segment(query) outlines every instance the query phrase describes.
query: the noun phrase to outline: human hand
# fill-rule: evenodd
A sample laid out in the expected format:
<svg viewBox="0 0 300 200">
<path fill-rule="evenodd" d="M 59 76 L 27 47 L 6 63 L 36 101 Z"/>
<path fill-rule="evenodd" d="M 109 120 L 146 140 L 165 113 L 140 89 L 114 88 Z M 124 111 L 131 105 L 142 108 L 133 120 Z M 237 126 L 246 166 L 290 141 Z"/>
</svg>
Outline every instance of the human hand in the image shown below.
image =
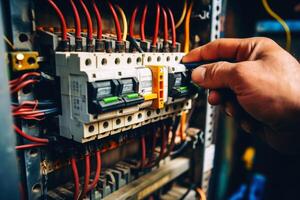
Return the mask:
<svg viewBox="0 0 300 200">
<path fill-rule="evenodd" d="M 222 60 L 235 59 L 236 63 L 222 62 L 218 62 L 209 64 L 196 68 L 192 73 L 192 80 L 196 83 L 205 88 L 211 89 L 208 99 L 209 103 L 215 105 L 224 104 L 226 113 L 234 117 L 238 118 L 243 128 L 248 132 L 257 133 L 267 141 L 274 148 L 282 152 L 300 152 L 300 122 L 300 66 L 298 61 L 292 56 L 273 41 L 267 38 L 250 38 L 248 39 L 219 39 L 193 50 L 183 58 L 182 62 L 193 62 L 215 60 Z M 233 91 L 234 99 L 225 97 L 218 89 L 225 89 Z"/>
</svg>

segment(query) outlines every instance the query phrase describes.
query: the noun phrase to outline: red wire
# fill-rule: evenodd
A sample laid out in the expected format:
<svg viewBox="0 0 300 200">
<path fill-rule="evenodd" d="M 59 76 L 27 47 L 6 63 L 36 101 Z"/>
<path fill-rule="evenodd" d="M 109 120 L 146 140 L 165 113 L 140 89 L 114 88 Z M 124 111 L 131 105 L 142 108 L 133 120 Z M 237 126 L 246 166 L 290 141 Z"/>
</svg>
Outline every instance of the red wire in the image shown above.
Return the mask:
<svg viewBox="0 0 300 200">
<path fill-rule="evenodd" d="M 145 136 L 142 136 L 141 139 L 141 144 L 142 152 L 141 167 L 142 169 L 145 165 L 146 157 L 146 147 Z"/>
<path fill-rule="evenodd" d="M 153 135 L 152 142 L 152 158 L 151 158 L 153 162 L 154 155 L 155 153 L 155 151 L 157 140 L 156 131 Z"/>
<path fill-rule="evenodd" d="M 74 14 L 75 22 L 75 32 L 76 38 L 81 38 L 81 22 L 79 14 L 76 6 L 73 0 L 70 0 L 71 6 Z"/>
<path fill-rule="evenodd" d="M 158 37 L 159 28 L 160 12 L 160 6 L 158 2 L 156 5 L 156 13 L 155 26 L 153 38 L 152 42 L 154 47 L 157 45 Z"/>
<path fill-rule="evenodd" d="M 13 127 L 17 133 L 26 139 L 33 142 L 42 143 L 49 143 L 49 140 L 47 139 L 40 138 L 32 136 L 29 135 L 24 132 L 15 125 L 13 125 Z"/>
<path fill-rule="evenodd" d="M 138 6 L 136 7 L 135 8 L 132 15 L 130 21 L 129 30 L 129 34 L 133 39 L 134 35 L 134 29 L 135 21 L 139 7 Z"/>
<path fill-rule="evenodd" d="M 59 17 L 61 25 L 62 33 L 62 39 L 63 41 L 67 41 L 67 27 L 65 18 L 61 11 L 57 6 L 52 0 L 48 0 L 49 3 L 53 8 Z"/>
<path fill-rule="evenodd" d="M 14 148 L 17 150 L 21 150 L 33 148 L 40 147 L 48 145 L 44 143 L 33 143 L 35 144 L 31 144 L 19 145 Z"/>
<path fill-rule="evenodd" d="M 168 19 L 166 11 L 163 7 L 162 9 L 164 22 L 164 41 L 167 42 L 169 36 L 168 35 Z"/>
<path fill-rule="evenodd" d="M 37 80 L 33 80 L 29 79 L 31 80 L 27 80 L 21 83 L 17 86 L 15 88 L 11 88 L 11 93 L 13 93 L 17 92 L 21 89 L 31 84 L 37 83 L 39 81 Z"/>
<path fill-rule="evenodd" d="M 155 131 L 152 137 L 152 145 L 151 156 L 147 165 L 148 166 L 152 166 L 152 163 L 154 159 L 154 157 L 156 145 L 157 140 L 156 135 L 156 131 Z"/>
<path fill-rule="evenodd" d="M 144 7 L 141 20 L 140 27 L 140 32 L 141 40 L 144 41 L 146 40 L 145 33 L 145 23 L 148 9 L 148 5 L 146 4 Z"/>
<path fill-rule="evenodd" d="M 162 127 L 161 130 L 162 136 L 161 151 L 160 149 L 159 160 L 161 160 L 163 158 L 166 147 L 166 140 L 167 140 L 165 132 L 165 127 Z"/>
<path fill-rule="evenodd" d="M 90 179 L 90 154 L 86 154 L 85 157 L 85 171 L 84 184 L 83 191 L 81 197 L 82 197 L 81 199 L 85 197 L 87 193 Z"/>
<path fill-rule="evenodd" d="M 174 16 L 172 10 L 169 8 L 167 8 L 168 12 L 169 12 L 171 24 L 172 32 L 172 45 L 174 49 L 176 46 L 176 29 L 175 25 Z"/>
<path fill-rule="evenodd" d="M 26 115 L 31 115 L 40 114 L 44 114 L 43 112 L 39 111 L 32 111 L 32 109 L 28 109 L 28 108 L 23 109 L 21 108 L 20 110 L 13 113 L 13 116 Z"/>
<path fill-rule="evenodd" d="M 84 0 L 79 0 L 80 3 L 84 11 L 86 18 L 87 22 L 88 34 L 88 39 L 92 40 L 93 38 L 93 28 L 92 19 L 88 9 L 83 1 Z"/>
<path fill-rule="evenodd" d="M 76 200 L 78 199 L 79 191 L 79 176 L 77 167 L 76 160 L 73 156 L 71 159 L 71 163 L 72 169 L 74 180 L 74 192 L 73 199 Z"/>
<path fill-rule="evenodd" d="M 112 13 L 115 24 L 117 37 L 117 41 L 121 42 L 122 40 L 122 36 L 120 24 L 118 17 L 115 10 L 113 6 L 109 1 L 108 3 L 109 7 Z"/>
<path fill-rule="evenodd" d="M 97 34 L 97 39 L 101 39 L 102 37 L 102 20 L 99 9 L 98 8 L 95 2 L 95 0 L 92 0 L 92 3 L 94 11 L 96 16 L 97 22 L 97 29 L 98 27 Z"/>
<path fill-rule="evenodd" d="M 45 113 L 40 111 L 36 111 L 28 110 L 28 108 L 24 109 L 21 109 L 18 111 L 13 112 L 13 116 L 15 117 L 19 117 L 24 119 L 33 120 L 37 120 L 39 121 L 45 119 Z"/>
<path fill-rule="evenodd" d="M 23 110 L 16 112 L 13 113 L 13 116 L 18 117 L 18 116 L 24 119 L 32 119 L 37 120 L 39 121 L 44 119 L 45 112 L 44 114 L 44 112 L 36 111 L 21 111 Z M 37 118 L 41 116 L 42 116 L 42 118 Z"/>
<path fill-rule="evenodd" d="M 96 152 L 96 171 L 95 176 L 92 182 L 88 187 L 87 192 L 88 192 L 94 189 L 96 185 L 99 180 L 101 169 L 101 152 L 102 151 L 98 150 Z"/>
<path fill-rule="evenodd" d="M 31 101 L 24 101 L 20 104 L 17 106 L 12 106 L 13 108 L 13 112 L 18 111 L 21 109 L 29 109 L 33 111 L 35 111 L 38 105 L 38 100 L 35 100 Z M 33 105 L 33 109 L 32 107 Z"/>
<path fill-rule="evenodd" d="M 24 74 L 20 77 L 10 81 L 10 83 L 9 81 L 10 85 L 13 85 L 24 80 L 25 79 L 29 76 L 38 76 L 42 75 L 38 72 L 29 72 Z"/>
</svg>

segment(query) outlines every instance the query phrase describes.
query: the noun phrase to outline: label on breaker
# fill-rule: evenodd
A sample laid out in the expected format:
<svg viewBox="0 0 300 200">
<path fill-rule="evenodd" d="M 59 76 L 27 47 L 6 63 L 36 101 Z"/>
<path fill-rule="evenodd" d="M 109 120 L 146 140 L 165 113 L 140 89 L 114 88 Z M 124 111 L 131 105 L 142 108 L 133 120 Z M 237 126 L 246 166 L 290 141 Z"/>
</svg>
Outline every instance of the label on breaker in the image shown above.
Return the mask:
<svg viewBox="0 0 300 200">
<path fill-rule="evenodd" d="M 70 90 L 71 96 L 70 94 L 71 101 L 72 115 L 78 117 L 80 116 L 83 108 L 83 103 L 85 102 L 84 97 L 85 97 L 84 95 L 83 82 L 82 78 L 80 76 L 72 75 L 70 77 Z"/>
<path fill-rule="evenodd" d="M 213 167 L 214 161 L 215 149 L 215 145 L 211 145 L 205 149 L 204 158 L 204 162 L 203 171 L 205 172 L 211 170 Z"/>
</svg>

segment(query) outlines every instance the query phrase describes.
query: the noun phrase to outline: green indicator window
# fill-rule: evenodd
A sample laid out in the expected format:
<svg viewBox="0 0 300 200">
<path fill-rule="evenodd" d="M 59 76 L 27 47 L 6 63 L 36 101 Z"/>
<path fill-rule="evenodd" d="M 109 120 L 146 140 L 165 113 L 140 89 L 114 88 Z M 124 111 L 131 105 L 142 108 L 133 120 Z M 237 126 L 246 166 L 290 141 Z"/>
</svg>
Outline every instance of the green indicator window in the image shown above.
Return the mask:
<svg viewBox="0 0 300 200">
<path fill-rule="evenodd" d="M 104 103 L 108 104 L 106 103 L 112 103 L 118 101 L 118 97 L 114 96 L 112 97 L 108 97 L 103 99 Z"/>
<path fill-rule="evenodd" d="M 182 91 L 187 90 L 189 89 L 185 86 L 178 88 Z"/>
<path fill-rule="evenodd" d="M 134 94 L 129 94 L 128 93 L 127 98 L 131 99 L 138 98 L 139 97 L 138 93 L 132 93 Z"/>
</svg>

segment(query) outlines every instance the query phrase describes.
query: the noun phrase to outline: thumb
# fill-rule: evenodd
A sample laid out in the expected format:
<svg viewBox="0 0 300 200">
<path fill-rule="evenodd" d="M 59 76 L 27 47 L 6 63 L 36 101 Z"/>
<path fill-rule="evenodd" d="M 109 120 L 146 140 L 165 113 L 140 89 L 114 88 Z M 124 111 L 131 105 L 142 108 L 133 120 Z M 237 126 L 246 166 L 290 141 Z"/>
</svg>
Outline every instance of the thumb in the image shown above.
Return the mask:
<svg viewBox="0 0 300 200">
<path fill-rule="evenodd" d="M 236 67 L 235 63 L 224 62 L 222 61 L 223 62 L 218 62 L 205 65 L 199 67 L 192 71 L 192 81 L 201 86 L 205 88 L 212 89 L 224 88 L 228 88 L 232 89 L 231 84 L 234 77 Z"/>
</svg>

